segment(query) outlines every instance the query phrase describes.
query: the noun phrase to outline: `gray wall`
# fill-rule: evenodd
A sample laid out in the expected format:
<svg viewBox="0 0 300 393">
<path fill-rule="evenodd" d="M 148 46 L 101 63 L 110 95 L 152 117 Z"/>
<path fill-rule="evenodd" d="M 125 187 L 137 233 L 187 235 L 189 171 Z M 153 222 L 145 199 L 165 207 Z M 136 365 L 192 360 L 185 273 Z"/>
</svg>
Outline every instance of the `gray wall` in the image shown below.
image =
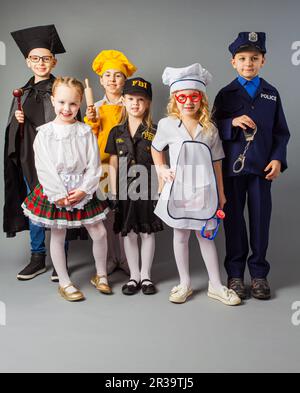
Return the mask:
<svg viewBox="0 0 300 393">
<path fill-rule="evenodd" d="M 299 259 L 297 240 L 298 226 L 296 220 L 299 216 L 299 160 L 300 143 L 298 121 L 300 94 L 299 83 L 300 67 L 292 64 L 292 43 L 300 40 L 299 26 L 300 4 L 298 0 L 276 1 L 256 0 L 247 1 L 229 0 L 225 1 L 209 0 L 200 1 L 194 0 L 84 0 L 54 0 L 50 1 L 34 0 L 14 0 L 1 5 L 0 41 L 6 43 L 7 55 L 7 66 L 0 66 L 1 86 L 0 127 L 2 131 L 0 151 L 3 156 L 4 132 L 13 89 L 22 85 L 31 76 L 19 51 L 9 33 L 14 30 L 25 27 L 54 23 L 58 30 L 68 53 L 59 57 L 59 62 L 55 73 L 75 76 L 82 79 L 89 76 L 97 97 L 102 94 L 97 83 L 97 78 L 90 68 L 92 59 L 100 50 L 112 48 L 122 50 L 139 68 L 138 74 L 153 82 L 154 92 L 153 114 L 156 121 L 163 116 L 168 95 L 168 89 L 161 85 L 161 75 L 165 66 L 184 66 L 198 61 L 213 74 L 214 79 L 209 88 L 209 94 L 212 101 L 220 88 L 231 81 L 236 76 L 230 64 L 230 57 L 227 48 L 239 31 L 266 31 L 268 35 L 267 45 L 268 49 L 267 63 L 261 75 L 277 87 L 281 94 L 292 137 L 289 147 L 289 170 L 275 182 L 273 187 L 274 205 L 269 256 L 278 276 L 284 275 L 286 280 L 297 282 L 297 277 L 293 277 L 293 270 Z M 12 258 L 17 255 L 24 259 L 29 252 L 26 233 L 19 235 L 15 240 L 5 239 L 4 235 L 0 233 L 1 258 Z M 165 231 L 159 238 L 156 259 L 172 259 L 172 249 L 171 242 L 168 250 L 162 246 L 166 238 L 171 240 L 170 231 Z M 224 255 L 223 235 L 217 239 L 221 257 Z M 3 206 L 3 180 L 1 176 L 0 206 Z M 197 252 L 193 243 L 193 253 Z M 3 169 L 1 158 L 1 174 Z"/>
</svg>

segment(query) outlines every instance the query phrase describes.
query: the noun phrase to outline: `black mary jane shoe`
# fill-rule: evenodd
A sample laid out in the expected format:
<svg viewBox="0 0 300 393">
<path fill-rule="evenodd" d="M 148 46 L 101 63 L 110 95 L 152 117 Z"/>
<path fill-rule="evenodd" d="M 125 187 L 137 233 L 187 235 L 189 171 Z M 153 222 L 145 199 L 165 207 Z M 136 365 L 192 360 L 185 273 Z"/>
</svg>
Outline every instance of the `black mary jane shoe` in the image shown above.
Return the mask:
<svg viewBox="0 0 300 393">
<path fill-rule="evenodd" d="M 142 291 L 144 295 L 152 295 L 157 293 L 157 290 L 155 286 L 151 280 L 147 279 L 143 280 L 142 279 L 141 285 Z M 145 284 L 146 283 L 148 284 Z"/>
<path fill-rule="evenodd" d="M 140 285 L 136 280 L 132 279 L 130 280 L 129 280 L 127 284 L 125 284 L 122 288 L 122 293 L 125 295 L 129 296 L 134 295 L 139 292 L 140 288 Z M 137 285 L 131 284 L 130 284 L 131 282 L 136 284 Z"/>
</svg>

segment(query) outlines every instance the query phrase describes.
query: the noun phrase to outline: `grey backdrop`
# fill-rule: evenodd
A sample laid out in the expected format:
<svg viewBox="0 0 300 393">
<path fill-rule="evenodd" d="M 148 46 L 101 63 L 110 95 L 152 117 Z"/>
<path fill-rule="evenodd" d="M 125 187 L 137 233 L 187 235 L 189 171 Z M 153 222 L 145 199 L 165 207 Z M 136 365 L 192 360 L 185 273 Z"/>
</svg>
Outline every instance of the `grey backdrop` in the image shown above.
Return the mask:
<svg viewBox="0 0 300 393">
<path fill-rule="evenodd" d="M 299 249 L 298 230 L 300 142 L 299 133 L 300 67 L 292 64 L 292 43 L 300 40 L 299 22 L 300 4 L 298 0 L 276 1 L 158 0 L 51 0 L 14 0 L 0 6 L 0 40 L 7 45 L 7 66 L 0 66 L 1 84 L 0 128 L 2 132 L 0 151 L 3 158 L 4 131 L 11 100 L 12 90 L 23 85 L 30 75 L 23 58 L 9 33 L 20 28 L 55 23 L 67 51 L 66 55 L 59 55 L 55 75 L 70 75 L 83 79 L 89 76 L 96 97 L 102 96 L 97 77 L 91 69 L 91 62 L 101 49 L 121 49 L 138 67 L 137 74 L 153 82 L 154 95 L 153 106 L 154 119 L 158 121 L 164 114 L 169 90 L 161 84 L 161 75 L 165 66 L 184 66 L 199 61 L 215 76 L 208 90 L 212 102 L 219 89 L 235 77 L 227 47 L 240 31 L 267 31 L 267 63 L 261 75 L 277 87 L 280 91 L 291 134 L 288 156 L 289 170 L 273 184 L 273 215 L 268 257 L 272 265 L 270 278 L 276 296 L 271 303 L 250 302 L 238 311 L 229 311 L 208 301 L 202 294 L 177 310 L 167 303 L 168 290 L 178 281 L 173 257 L 171 232 L 168 230 L 158 236 L 154 271 L 155 279 L 161 283 L 160 293 L 154 300 L 139 298 L 129 301 L 118 294 L 125 277 L 119 274 L 114 279 L 117 295 L 102 304 L 96 318 L 98 296 L 88 289 L 91 302 L 77 306 L 82 320 L 73 321 L 80 327 L 76 332 L 67 323 L 76 318 L 69 307 L 61 302 L 45 276 L 23 285 L 15 281 L 15 275 L 29 257 L 28 236 L 25 232 L 14 239 L 6 239 L 1 232 L 0 301 L 6 302 L 8 315 L 7 327 L 0 327 L 1 352 L 0 370 L 30 370 L 51 371 L 61 369 L 68 371 L 244 371 L 250 370 L 289 371 L 299 369 L 299 356 L 295 342 L 299 343 L 300 328 L 293 327 L 290 322 L 292 302 L 299 300 Z M 87 283 L 92 267 L 86 267 L 91 257 L 89 243 L 73 245 L 71 252 L 80 277 L 84 274 L 83 287 L 89 287 Z M 191 263 L 196 289 L 201 276 L 201 292 L 206 288 L 206 277 L 194 239 L 191 247 Z M 111 353 L 110 361 L 100 360 L 93 340 L 99 341 L 99 354 L 103 349 L 103 340 L 107 343 L 105 349 Z M 149 351 L 149 360 L 127 362 L 123 359 L 129 352 L 137 359 L 144 351 Z M 224 239 L 222 233 L 217 240 L 221 264 L 224 256 Z M 76 359 L 75 344 L 81 348 L 86 359 Z M 3 206 L 3 178 L 1 177 L 0 207 Z M 234 357 L 228 362 L 225 354 L 234 351 Z M 112 328 L 103 329 L 103 323 L 116 327 L 116 331 Z M 247 360 L 238 348 L 246 348 Z M 19 345 L 24 335 L 28 336 L 25 344 Z M 67 345 L 67 351 L 59 352 L 58 348 Z M 150 318 L 153 322 L 150 327 L 146 322 Z M 41 346 L 50 351 L 46 355 Z M 157 360 L 157 350 L 161 354 Z"/>
</svg>

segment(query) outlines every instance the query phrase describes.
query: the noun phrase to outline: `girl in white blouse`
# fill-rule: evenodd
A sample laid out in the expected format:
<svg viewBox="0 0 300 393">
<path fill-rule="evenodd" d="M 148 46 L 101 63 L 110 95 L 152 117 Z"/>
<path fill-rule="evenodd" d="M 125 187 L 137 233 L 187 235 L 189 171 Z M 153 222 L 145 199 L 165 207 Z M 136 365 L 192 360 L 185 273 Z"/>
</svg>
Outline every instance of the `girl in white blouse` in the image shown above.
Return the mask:
<svg viewBox="0 0 300 393">
<path fill-rule="evenodd" d="M 85 226 L 93 241 L 93 252 L 96 264 L 97 275 L 90 281 L 98 290 L 104 293 L 111 293 L 111 289 L 108 284 L 106 268 L 107 246 L 106 231 L 102 221 L 106 216 L 108 209 L 107 204 L 96 197 L 96 191 L 98 187 L 101 174 L 101 167 L 97 140 L 89 126 L 77 121 L 76 116 L 81 105 L 84 89 L 83 85 L 75 79 L 67 77 L 61 77 L 56 80 L 53 86 L 52 101 L 56 115 L 55 120 L 38 128 L 38 133 L 34 142 L 35 164 L 39 181 L 38 185 L 22 204 L 24 214 L 37 224 L 51 229 L 50 251 L 53 263 L 59 278 L 59 294 L 68 301 L 78 301 L 84 299 L 84 295 L 71 282 L 66 266 L 64 243 L 67 228 Z"/>
</svg>

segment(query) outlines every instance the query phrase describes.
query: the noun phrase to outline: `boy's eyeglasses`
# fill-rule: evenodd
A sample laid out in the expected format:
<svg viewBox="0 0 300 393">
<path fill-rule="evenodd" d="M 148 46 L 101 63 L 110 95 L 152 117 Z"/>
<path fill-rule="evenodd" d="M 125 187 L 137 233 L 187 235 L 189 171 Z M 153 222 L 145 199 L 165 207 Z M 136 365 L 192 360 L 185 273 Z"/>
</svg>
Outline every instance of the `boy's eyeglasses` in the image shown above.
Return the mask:
<svg viewBox="0 0 300 393">
<path fill-rule="evenodd" d="M 49 63 L 53 60 L 53 56 L 42 56 L 32 55 L 34 56 L 29 56 L 30 61 L 32 61 L 34 63 L 39 63 L 40 60 L 45 63 Z"/>
<path fill-rule="evenodd" d="M 202 95 L 200 92 L 196 92 L 189 95 L 183 94 L 183 93 L 176 95 L 175 96 L 176 101 L 181 104 L 185 104 L 188 98 L 189 98 L 191 102 L 196 103 L 200 101 L 202 97 Z"/>
</svg>

